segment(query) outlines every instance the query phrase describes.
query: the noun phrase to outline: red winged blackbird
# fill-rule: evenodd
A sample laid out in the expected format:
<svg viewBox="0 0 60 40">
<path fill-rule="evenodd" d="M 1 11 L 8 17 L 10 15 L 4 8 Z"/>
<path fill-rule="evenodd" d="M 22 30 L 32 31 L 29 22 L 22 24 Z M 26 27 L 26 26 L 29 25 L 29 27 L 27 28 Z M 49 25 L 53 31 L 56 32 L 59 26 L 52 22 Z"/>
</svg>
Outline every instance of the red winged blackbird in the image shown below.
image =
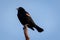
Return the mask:
<svg viewBox="0 0 60 40">
<path fill-rule="evenodd" d="M 32 29 L 33 31 L 35 27 L 36 28 L 38 32 L 42 32 L 43 30 L 43 29 L 36 25 L 32 19 L 30 15 L 23 7 L 20 7 L 16 10 L 18 10 L 18 14 L 17 15 L 19 20 L 23 26 L 27 24 L 29 25 L 27 25 L 28 27 L 28 28 Z"/>
</svg>

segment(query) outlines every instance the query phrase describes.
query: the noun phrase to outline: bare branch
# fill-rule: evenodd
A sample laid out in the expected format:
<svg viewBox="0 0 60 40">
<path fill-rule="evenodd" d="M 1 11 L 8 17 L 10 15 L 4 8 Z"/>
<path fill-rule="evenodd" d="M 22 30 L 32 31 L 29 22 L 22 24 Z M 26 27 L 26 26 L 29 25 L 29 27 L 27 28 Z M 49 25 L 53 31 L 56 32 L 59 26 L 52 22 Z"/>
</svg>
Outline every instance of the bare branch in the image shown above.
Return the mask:
<svg viewBox="0 0 60 40">
<path fill-rule="evenodd" d="M 27 27 L 28 29 L 27 25 L 27 23 L 24 27 L 24 33 L 26 40 L 30 40 L 29 36 L 28 35 L 28 31 Z"/>
</svg>

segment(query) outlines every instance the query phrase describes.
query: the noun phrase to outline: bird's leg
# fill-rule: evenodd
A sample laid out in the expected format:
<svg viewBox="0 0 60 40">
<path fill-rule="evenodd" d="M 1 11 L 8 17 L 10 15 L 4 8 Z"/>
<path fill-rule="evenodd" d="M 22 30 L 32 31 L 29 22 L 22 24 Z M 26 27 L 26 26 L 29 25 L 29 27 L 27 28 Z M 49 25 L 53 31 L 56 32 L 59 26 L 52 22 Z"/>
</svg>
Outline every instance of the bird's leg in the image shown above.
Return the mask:
<svg viewBox="0 0 60 40">
<path fill-rule="evenodd" d="M 27 25 L 29 24 L 24 25 L 24 26 L 23 30 L 24 28 L 24 33 L 26 40 L 30 40 L 30 39 L 28 35 L 28 31 L 27 27 L 28 29 Z"/>
</svg>

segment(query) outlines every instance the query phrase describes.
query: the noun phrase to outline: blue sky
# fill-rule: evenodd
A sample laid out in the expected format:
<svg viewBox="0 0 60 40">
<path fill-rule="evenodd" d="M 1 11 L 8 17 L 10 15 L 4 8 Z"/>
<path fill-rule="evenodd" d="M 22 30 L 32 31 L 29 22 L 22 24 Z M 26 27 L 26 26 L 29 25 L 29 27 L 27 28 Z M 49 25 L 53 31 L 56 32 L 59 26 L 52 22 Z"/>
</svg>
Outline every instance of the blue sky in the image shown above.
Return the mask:
<svg viewBox="0 0 60 40">
<path fill-rule="evenodd" d="M 60 40 L 60 0 L 0 0 L 0 40 L 25 40 L 23 29 L 23 27 L 19 21 L 17 17 L 17 12 L 16 8 L 20 7 L 24 7 L 27 12 L 29 12 L 35 23 L 44 29 L 44 32 L 40 33 L 35 30 L 36 31 L 32 31 L 32 30 L 28 28 L 28 32 L 31 40 Z"/>
</svg>

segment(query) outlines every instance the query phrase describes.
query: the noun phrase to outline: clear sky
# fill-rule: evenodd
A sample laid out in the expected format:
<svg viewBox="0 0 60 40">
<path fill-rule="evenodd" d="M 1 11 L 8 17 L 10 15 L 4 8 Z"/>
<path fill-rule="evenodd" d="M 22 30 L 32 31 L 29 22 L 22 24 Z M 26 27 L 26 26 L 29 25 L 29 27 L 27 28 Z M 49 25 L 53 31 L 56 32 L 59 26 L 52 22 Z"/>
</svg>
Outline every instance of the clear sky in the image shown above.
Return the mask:
<svg viewBox="0 0 60 40">
<path fill-rule="evenodd" d="M 0 0 L 0 40 L 25 40 L 23 29 L 23 27 L 19 21 L 17 17 L 17 12 L 16 8 L 21 7 L 25 8 L 26 11 L 29 12 L 35 23 L 44 29 L 44 32 L 40 33 L 35 30 L 35 31 L 30 30 L 32 29 L 28 29 L 28 32 L 31 40 L 60 40 L 60 0 Z"/>
</svg>

